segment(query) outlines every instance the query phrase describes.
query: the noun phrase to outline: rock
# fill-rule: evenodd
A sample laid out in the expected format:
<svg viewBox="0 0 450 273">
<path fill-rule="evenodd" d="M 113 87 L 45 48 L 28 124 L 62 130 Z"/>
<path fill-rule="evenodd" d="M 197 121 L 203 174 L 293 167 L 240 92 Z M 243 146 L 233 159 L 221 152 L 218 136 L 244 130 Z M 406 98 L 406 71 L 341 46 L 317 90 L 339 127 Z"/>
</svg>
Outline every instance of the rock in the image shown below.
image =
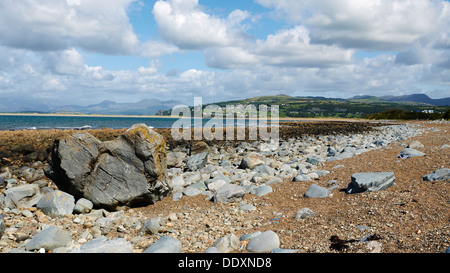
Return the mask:
<svg viewBox="0 0 450 273">
<path fill-rule="evenodd" d="M 227 184 L 222 187 L 215 193 L 214 194 L 213 198 L 215 203 L 229 203 L 240 202 L 245 194 L 246 193 L 245 188 L 232 184 Z"/>
<path fill-rule="evenodd" d="M 79 133 L 56 140 L 52 148 L 50 162 L 46 174 L 60 189 L 75 196 L 77 199 L 83 197 L 89 200 L 96 206 L 114 210 L 120 206 L 135 206 L 153 204 L 171 193 L 171 188 L 169 184 L 166 161 L 166 144 L 162 136 L 152 130 L 144 124 L 135 124 L 124 133 L 112 141 L 102 142 L 88 133 Z"/>
<path fill-rule="evenodd" d="M 204 152 L 199 153 L 188 157 L 187 162 L 185 167 L 185 171 L 195 171 L 205 167 L 208 159 L 208 151 L 204 151 Z"/>
<path fill-rule="evenodd" d="M 31 168 L 26 168 L 20 172 L 19 177 L 23 178 L 24 179 L 28 182 L 32 182 L 40 179 L 44 177 L 45 175 L 43 170 L 41 169 L 35 170 L 37 169 Z"/>
<path fill-rule="evenodd" d="M 154 234 L 158 233 L 165 224 L 163 219 L 160 217 L 154 217 L 144 222 L 144 224 L 141 229 L 141 231 L 145 234 Z"/>
<path fill-rule="evenodd" d="M 37 204 L 36 207 L 46 214 L 52 217 L 56 217 L 68 215 L 72 214 L 73 210 L 75 206 L 75 200 L 73 196 L 69 194 L 59 190 L 54 190 L 43 195 Z"/>
<path fill-rule="evenodd" d="M 311 164 L 314 165 L 319 165 L 321 163 L 322 159 L 315 157 L 307 157 L 306 160 L 306 162 Z"/>
<path fill-rule="evenodd" d="M 69 232 L 61 228 L 55 226 L 51 226 L 41 231 L 34 236 L 31 240 L 27 242 L 26 246 L 26 250 L 30 251 L 31 250 L 38 250 L 43 248 L 47 251 L 52 250 L 59 247 L 66 247 L 70 245 L 72 241 L 72 238 Z"/>
<path fill-rule="evenodd" d="M 114 217 L 102 217 L 100 218 L 99 218 L 95 221 L 94 226 L 100 230 L 100 235 L 105 235 L 117 229 L 117 226 L 121 224 L 121 222 L 120 218 Z"/>
<path fill-rule="evenodd" d="M 299 210 L 298 210 L 294 216 L 294 219 L 298 220 L 302 220 L 308 217 L 316 215 L 316 213 L 310 209 L 308 208 L 303 208 Z"/>
<path fill-rule="evenodd" d="M 5 206 L 7 207 L 26 208 L 30 208 L 36 205 L 40 200 L 42 195 L 41 195 L 39 186 L 35 184 L 25 184 L 21 185 L 7 189 L 4 193 L 5 195 Z"/>
<path fill-rule="evenodd" d="M 74 209 L 73 208 L 73 213 L 79 214 L 83 214 L 88 213 L 93 209 L 93 203 L 90 201 L 84 198 L 80 198 L 76 203 Z"/>
<path fill-rule="evenodd" d="M 207 186 L 210 192 L 211 191 L 213 193 L 217 192 L 218 190 L 226 184 L 228 183 L 222 179 L 219 179 L 207 184 Z"/>
<path fill-rule="evenodd" d="M 249 153 L 243 158 L 239 167 L 242 169 L 249 169 L 253 170 L 256 167 L 264 164 L 265 163 L 261 156 L 256 153 Z"/>
<path fill-rule="evenodd" d="M 351 180 L 347 187 L 346 193 L 350 194 L 353 193 L 370 192 L 383 190 L 391 186 L 395 185 L 395 178 L 393 172 L 376 172 L 372 173 L 356 173 L 352 175 Z"/>
<path fill-rule="evenodd" d="M 426 181 L 444 181 L 450 179 L 450 169 L 446 168 L 441 168 L 443 169 L 439 169 L 430 174 L 423 176 L 423 180 Z"/>
<path fill-rule="evenodd" d="M 210 248 L 206 249 L 204 253 L 223 253 L 215 247 L 208 247 Z"/>
<path fill-rule="evenodd" d="M 248 234 L 244 234 L 238 239 L 241 241 L 245 241 L 250 240 L 256 237 L 262 233 L 261 231 L 256 231 L 256 232 Z"/>
<path fill-rule="evenodd" d="M 304 196 L 308 198 L 323 198 L 329 196 L 331 193 L 329 189 L 319 186 L 315 184 L 311 184 Z"/>
<path fill-rule="evenodd" d="M 5 223 L 3 219 L 0 219 L 0 238 L 2 237 L 6 229 L 6 227 Z"/>
<path fill-rule="evenodd" d="M 266 185 L 277 184 L 277 183 L 281 183 L 284 181 L 281 178 L 275 177 L 273 178 L 272 178 L 265 182 Z"/>
<path fill-rule="evenodd" d="M 398 157 L 402 158 L 406 158 L 422 156 L 426 155 L 424 153 L 414 149 L 408 148 L 404 148 L 400 153 Z"/>
<path fill-rule="evenodd" d="M 180 253 L 181 251 L 182 245 L 180 241 L 171 237 L 165 235 L 160 238 L 153 244 L 147 248 L 144 252 L 145 253 Z"/>
<path fill-rule="evenodd" d="M 300 174 L 298 175 L 293 178 L 293 182 L 305 181 L 309 181 L 312 180 L 309 176 L 302 174 Z"/>
<path fill-rule="evenodd" d="M 71 253 L 133 253 L 133 248 L 132 244 L 123 238 L 116 238 L 109 240 L 103 235 L 99 237 L 88 242 L 83 245 L 79 249 L 71 251 Z"/>
<path fill-rule="evenodd" d="M 174 167 L 179 168 L 182 166 L 185 157 L 185 153 L 181 152 L 168 152 L 166 162 L 167 160 L 167 167 L 170 168 Z"/>
<path fill-rule="evenodd" d="M 253 191 L 256 196 L 260 197 L 269 193 L 273 192 L 273 188 L 267 185 L 262 185 L 257 187 L 253 190 Z"/>
<path fill-rule="evenodd" d="M 411 149 L 423 148 L 424 146 L 421 142 L 417 141 L 413 141 L 405 148 L 413 148 Z"/>
<path fill-rule="evenodd" d="M 279 248 L 280 244 L 280 241 L 278 236 L 275 232 L 271 231 L 266 231 L 257 236 L 250 240 L 250 241 L 247 245 L 247 251 L 254 252 L 269 252 L 276 248 Z"/>
<path fill-rule="evenodd" d="M 213 247 L 216 247 L 220 252 L 224 253 L 228 253 L 233 251 L 237 249 L 239 245 L 239 238 L 235 235 L 232 233 L 220 238 L 214 243 Z"/>
</svg>

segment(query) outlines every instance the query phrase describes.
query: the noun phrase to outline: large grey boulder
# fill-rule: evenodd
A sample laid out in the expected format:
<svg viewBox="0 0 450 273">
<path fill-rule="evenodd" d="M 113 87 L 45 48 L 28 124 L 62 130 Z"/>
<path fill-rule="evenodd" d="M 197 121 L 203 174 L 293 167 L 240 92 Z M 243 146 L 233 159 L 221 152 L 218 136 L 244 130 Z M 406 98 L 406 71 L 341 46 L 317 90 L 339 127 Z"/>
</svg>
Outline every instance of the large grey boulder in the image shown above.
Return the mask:
<svg viewBox="0 0 450 273">
<path fill-rule="evenodd" d="M 55 226 L 51 226 L 41 231 L 34 236 L 31 240 L 27 242 L 26 246 L 26 250 L 38 250 L 43 248 L 47 251 L 52 250 L 59 247 L 66 247 L 70 245 L 72 241 L 72 238 L 69 232 L 61 228 Z"/>
<path fill-rule="evenodd" d="M 347 194 L 356 193 L 367 192 L 380 191 L 392 186 L 395 185 L 395 177 L 393 172 L 374 172 L 370 173 L 356 173 L 351 176 L 351 181 L 348 185 L 346 192 Z"/>
<path fill-rule="evenodd" d="M 446 168 L 441 168 L 443 169 L 439 169 L 430 174 L 423 176 L 423 180 L 428 181 L 444 181 L 450 179 L 450 169 Z"/>
<path fill-rule="evenodd" d="M 55 140 L 52 150 L 49 167 L 46 171 L 46 175 L 62 190 L 73 195 L 76 199 L 85 198 L 91 201 L 95 206 L 113 210 L 120 206 L 136 206 L 153 204 L 171 193 L 171 188 L 169 184 L 166 161 L 166 144 L 162 136 L 152 130 L 144 124 L 135 124 L 124 133 L 112 141 L 102 142 L 88 133 L 80 133 Z"/>
<path fill-rule="evenodd" d="M 195 171 L 200 169 L 206 166 L 208 158 L 209 151 L 209 147 L 208 146 L 205 142 L 201 141 L 192 144 L 189 148 L 189 156 L 186 163 L 185 167 L 185 171 Z"/>
<path fill-rule="evenodd" d="M 30 208 L 36 205 L 39 201 L 42 195 L 41 194 L 39 186 L 36 184 L 26 184 L 13 187 L 8 189 L 4 192 L 5 196 L 4 202 L 6 207 L 26 208 Z"/>
</svg>

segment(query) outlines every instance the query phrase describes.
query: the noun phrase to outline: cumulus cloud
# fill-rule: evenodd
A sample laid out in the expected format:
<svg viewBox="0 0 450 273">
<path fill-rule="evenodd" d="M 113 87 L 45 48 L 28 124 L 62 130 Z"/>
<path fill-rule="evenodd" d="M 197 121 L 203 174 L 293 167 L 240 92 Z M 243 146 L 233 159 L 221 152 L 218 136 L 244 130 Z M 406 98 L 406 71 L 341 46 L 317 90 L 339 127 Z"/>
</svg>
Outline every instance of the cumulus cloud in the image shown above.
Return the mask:
<svg viewBox="0 0 450 273">
<path fill-rule="evenodd" d="M 449 3 L 442 1 L 418 0 L 389 0 L 367 1 L 337 0 L 310 0 L 300 1 L 278 0 L 256 0 L 260 5 L 277 10 L 278 16 L 285 16 L 292 22 L 305 24 L 311 31 L 311 39 L 316 43 L 337 44 L 349 48 L 359 48 L 371 50 L 401 50 L 422 37 L 429 35 L 430 31 L 441 31 L 446 21 L 441 19 L 448 18 Z"/>
<path fill-rule="evenodd" d="M 237 10 L 231 13 L 229 17 L 224 19 L 212 16 L 204 12 L 198 4 L 198 0 L 172 0 L 164 1 L 158 0 L 153 7 L 153 11 L 154 17 L 158 25 L 160 35 L 177 46 L 182 49 L 203 49 L 215 46 L 231 46 L 244 43 L 248 39 L 248 35 L 243 30 L 240 26 L 240 22 L 249 17 L 247 12 Z"/>
<path fill-rule="evenodd" d="M 55 0 L 34 1 L 30 0 L 17 1 L 11 0 L 2 0 L 0 4 L 0 44 L 16 48 L 21 48 L 36 51 L 43 51 L 64 50 L 73 47 L 80 47 L 86 50 L 106 54 L 128 54 L 133 51 L 138 42 L 128 18 L 125 8 L 134 0 L 116 0 L 112 1 L 90 0 L 65 1 Z"/>
</svg>

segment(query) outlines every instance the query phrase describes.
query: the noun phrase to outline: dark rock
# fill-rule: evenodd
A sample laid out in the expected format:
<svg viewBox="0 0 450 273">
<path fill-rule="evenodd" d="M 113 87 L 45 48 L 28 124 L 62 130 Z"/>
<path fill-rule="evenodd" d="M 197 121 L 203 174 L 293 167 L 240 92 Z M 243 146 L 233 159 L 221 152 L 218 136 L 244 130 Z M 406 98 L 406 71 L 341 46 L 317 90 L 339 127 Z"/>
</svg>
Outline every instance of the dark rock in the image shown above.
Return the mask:
<svg viewBox="0 0 450 273">
<path fill-rule="evenodd" d="M 160 200 L 171 193 L 171 188 L 169 184 L 166 161 L 166 143 L 162 136 L 153 131 L 144 124 L 135 124 L 124 133 L 112 141 L 102 142 L 88 133 L 80 133 L 56 140 L 52 149 L 50 164 L 45 174 L 54 181 L 58 188 L 73 195 L 78 199 L 82 197 L 88 199 L 96 206 L 113 210 L 120 206 L 136 206 L 152 204 Z"/>
</svg>

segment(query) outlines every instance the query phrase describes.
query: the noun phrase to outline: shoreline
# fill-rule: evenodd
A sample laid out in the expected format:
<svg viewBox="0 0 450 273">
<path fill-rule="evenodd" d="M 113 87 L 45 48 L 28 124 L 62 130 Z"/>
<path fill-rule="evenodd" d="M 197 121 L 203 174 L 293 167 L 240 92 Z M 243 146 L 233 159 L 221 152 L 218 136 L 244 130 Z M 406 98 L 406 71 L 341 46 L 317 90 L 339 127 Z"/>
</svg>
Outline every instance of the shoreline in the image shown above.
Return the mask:
<svg viewBox="0 0 450 273">
<path fill-rule="evenodd" d="M 0 113 L 0 116 L 39 116 L 62 117 L 99 117 L 122 118 L 170 118 L 174 119 L 185 118 L 185 117 L 159 116 L 161 115 L 119 115 L 97 114 L 73 114 L 51 113 Z M 304 117 L 279 117 L 278 119 L 281 121 L 285 120 L 318 121 L 363 121 L 365 122 L 372 121 L 367 119 L 361 118 L 339 118 L 329 117 L 331 118 L 325 117 L 312 118 Z M 266 119 L 270 120 L 270 116 Z M 209 119 L 208 117 L 203 119 Z M 237 119 L 242 119 L 240 118 L 234 118 Z M 249 119 L 248 117 L 244 119 Z"/>
</svg>

